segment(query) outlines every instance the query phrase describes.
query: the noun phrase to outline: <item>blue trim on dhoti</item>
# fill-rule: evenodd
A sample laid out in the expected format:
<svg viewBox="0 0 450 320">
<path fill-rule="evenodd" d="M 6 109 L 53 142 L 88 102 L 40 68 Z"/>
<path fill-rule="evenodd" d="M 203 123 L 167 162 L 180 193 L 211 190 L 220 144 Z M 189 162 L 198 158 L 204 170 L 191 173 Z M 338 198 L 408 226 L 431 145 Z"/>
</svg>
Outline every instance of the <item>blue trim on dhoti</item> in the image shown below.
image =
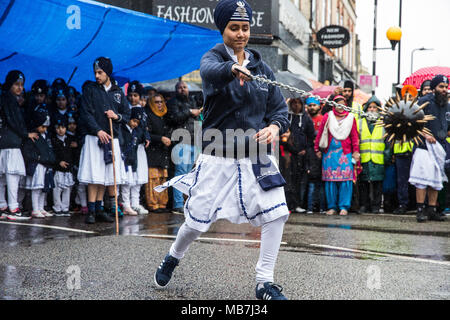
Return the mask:
<svg viewBox="0 0 450 320">
<path fill-rule="evenodd" d="M 237 161 L 238 174 L 238 178 L 239 198 L 239 202 L 245 216 L 248 220 L 252 220 L 256 218 L 258 216 L 262 214 L 265 214 L 278 208 L 283 206 L 287 206 L 288 205 L 284 202 L 280 203 L 270 208 L 264 210 L 257 213 L 252 217 L 249 217 L 246 210 L 243 200 L 242 189 L 242 181 L 240 164 Z"/>
</svg>

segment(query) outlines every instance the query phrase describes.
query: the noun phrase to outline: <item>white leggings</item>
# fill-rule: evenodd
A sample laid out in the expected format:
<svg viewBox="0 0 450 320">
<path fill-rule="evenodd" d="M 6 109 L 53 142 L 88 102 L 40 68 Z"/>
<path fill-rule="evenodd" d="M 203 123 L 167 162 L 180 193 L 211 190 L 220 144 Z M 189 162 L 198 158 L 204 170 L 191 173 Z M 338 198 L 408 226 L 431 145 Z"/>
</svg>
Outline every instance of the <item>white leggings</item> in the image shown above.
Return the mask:
<svg viewBox="0 0 450 320">
<path fill-rule="evenodd" d="M 261 234 L 261 242 L 259 259 L 255 268 L 256 274 L 256 282 L 273 282 L 275 265 L 279 250 L 282 237 L 285 220 L 285 216 L 262 225 Z M 178 259 L 182 259 L 187 251 L 192 242 L 196 240 L 200 236 L 202 232 L 191 228 L 184 222 L 179 230 L 175 241 L 170 248 L 169 254 Z"/>
<path fill-rule="evenodd" d="M 32 190 L 31 197 L 32 195 L 32 209 L 34 212 L 43 211 L 44 209 L 46 197 L 47 194 L 44 191 L 43 193 L 43 189 L 34 189 L 36 190 Z"/>
<path fill-rule="evenodd" d="M 143 185 L 121 185 L 120 187 L 122 198 L 123 204 L 125 208 L 135 208 L 139 206 L 140 202 L 140 190 L 142 186 Z"/>
<path fill-rule="evenodd" d="M 13 211 L 19 207 L 18 196 L 19 184 L 21 177 L 20 175 L 6 174 L 0 176 L 0 207 L 3 208 L 8 206 L 11 211 Z M 7 201 L 5 196 L 6 192 L 7 188 Z"/>
<path fill-rule="evenodd" d="M 55 186 L 53 189 L 53 210 L 56 212 L 61 212 L 69 211 L 70 205 L 70 203 L 71 187 L 63 188 L 65 189 Z"/>
</svg>

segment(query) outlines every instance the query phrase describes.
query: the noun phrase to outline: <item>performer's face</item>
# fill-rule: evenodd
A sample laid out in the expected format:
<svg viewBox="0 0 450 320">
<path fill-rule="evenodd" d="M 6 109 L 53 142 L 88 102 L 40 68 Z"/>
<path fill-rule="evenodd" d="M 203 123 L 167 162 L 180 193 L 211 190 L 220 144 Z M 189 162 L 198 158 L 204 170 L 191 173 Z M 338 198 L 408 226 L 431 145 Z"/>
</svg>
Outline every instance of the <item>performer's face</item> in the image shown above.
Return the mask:
<svg viewBox="0 0 450 320">
<path fill-rule="evenodd" d="M 247 44 L 249 40 L 250 34 L 250 26 L 249 22 L 241 21 L 230 21 L 227 25 L 223 33 L 223 40 L 226 45 L 230 47 L 236 51 L 243 51 Z"/>
</svg>

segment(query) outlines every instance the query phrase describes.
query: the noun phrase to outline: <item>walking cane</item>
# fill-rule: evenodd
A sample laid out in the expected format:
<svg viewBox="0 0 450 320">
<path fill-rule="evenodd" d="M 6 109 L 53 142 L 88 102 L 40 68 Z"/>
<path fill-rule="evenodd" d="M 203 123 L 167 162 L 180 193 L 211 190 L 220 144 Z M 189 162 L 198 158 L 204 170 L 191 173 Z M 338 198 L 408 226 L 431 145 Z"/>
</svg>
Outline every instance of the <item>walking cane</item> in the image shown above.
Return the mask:
<svg viewBox="0 0 450 320">
<path fill-rule="evenodd" d="M 112 155 L 113 167 L 114 187 L 115 207 L 115 211 L 116 231 L 116 235 L 120 234 L 119 233 L 118 216 L 118 209 L 117 190 L 116 178 L 115 161 L 114 142 L 114 136 L 113 131 L 112 120 L 113 119 L 109 118 L 110 130 L 111 135 Z"/>
</svg>

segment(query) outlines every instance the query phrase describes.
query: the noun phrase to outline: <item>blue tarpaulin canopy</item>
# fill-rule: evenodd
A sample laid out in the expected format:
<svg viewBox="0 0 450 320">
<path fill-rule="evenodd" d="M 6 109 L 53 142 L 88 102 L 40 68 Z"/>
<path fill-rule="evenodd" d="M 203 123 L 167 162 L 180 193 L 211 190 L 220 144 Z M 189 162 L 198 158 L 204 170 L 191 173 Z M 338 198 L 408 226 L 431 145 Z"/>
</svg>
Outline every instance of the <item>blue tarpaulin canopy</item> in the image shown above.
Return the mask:
<svg viewBox="0 0 450 320">
<path fill-rule="evenodd" d="M 94 80 L 93 63 L 98 56 L 105 56 L 111 58 L 113 65 L 113 76 L 122 83 L 129 79 L 144 82 L 153 82 L 176 78 L 199 68 L 200 60 L 203 54 L 223 39 L 218 31 L 167 20 L 150 15 L 102 4 L 94 1 L 58 0 L 0 0 L 0 82 L 4 82 L 8 70 L 17 69 L 25 73 L 26 81 L 25 86 L 28 90 L 36 79 L 46 79 L 51 83 L 54 79 L 61 77 L 79 90 L 86 80 Z"/>
</svg>

